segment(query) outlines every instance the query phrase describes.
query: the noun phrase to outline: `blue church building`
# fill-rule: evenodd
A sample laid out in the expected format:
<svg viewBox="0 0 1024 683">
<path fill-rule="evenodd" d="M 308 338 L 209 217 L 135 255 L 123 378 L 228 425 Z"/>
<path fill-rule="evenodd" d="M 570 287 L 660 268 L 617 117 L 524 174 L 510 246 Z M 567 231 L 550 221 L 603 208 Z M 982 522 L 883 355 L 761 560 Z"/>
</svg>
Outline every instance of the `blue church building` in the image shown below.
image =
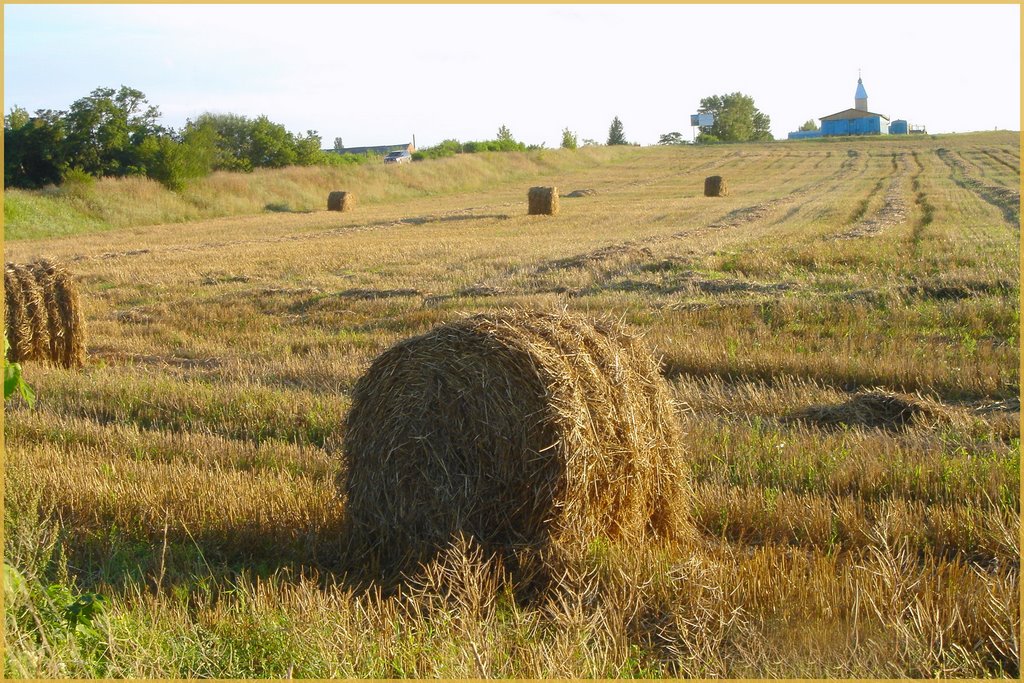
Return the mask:
<svg viewBox="0 0 1024 683">
<path fill-rule="evenodd" d="M 800 139 L 812 137 L 885 134 L 889 132 L 889 120 L 887 116 L 869 111 L 867 94 L 861 78 L 858 78 L 854 107 L 838 112 L 820 118 L 821 126 L 819 131 L 805 131 L 789 133 L 789 139 Z"/>
<path fill-rule="evenodd" d="M 855 97 L 855 107 L 838 112 L 821 118 L 821 136 L 884 134 L 888 132 L 889 120 L 886 116 L 868 111 L 868 100 L 866 91 L 859 77 Z"/>
</svg>

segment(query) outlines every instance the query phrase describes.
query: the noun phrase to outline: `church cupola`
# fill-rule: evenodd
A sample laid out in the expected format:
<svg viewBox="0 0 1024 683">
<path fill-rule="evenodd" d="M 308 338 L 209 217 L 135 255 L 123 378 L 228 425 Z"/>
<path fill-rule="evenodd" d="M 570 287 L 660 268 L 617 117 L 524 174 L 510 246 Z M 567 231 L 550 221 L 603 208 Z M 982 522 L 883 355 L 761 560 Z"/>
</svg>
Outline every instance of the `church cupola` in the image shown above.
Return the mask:
<svg viewBox="0 0 1024 683">
<path fill-rule="evenodd" d="M 868 111 L 867 98 L 867 94 L 860 77 L 859 76 L 855 97 L 855 110 Z"/>
</svg>

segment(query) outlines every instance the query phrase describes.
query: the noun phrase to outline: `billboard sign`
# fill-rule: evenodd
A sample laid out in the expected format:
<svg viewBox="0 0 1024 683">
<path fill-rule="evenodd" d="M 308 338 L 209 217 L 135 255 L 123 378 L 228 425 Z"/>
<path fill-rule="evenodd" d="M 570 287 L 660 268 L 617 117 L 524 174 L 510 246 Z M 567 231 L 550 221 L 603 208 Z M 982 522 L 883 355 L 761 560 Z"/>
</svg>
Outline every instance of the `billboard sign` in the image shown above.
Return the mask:
<svg viewBox="0 0 1024 683">
<path fill-rule="evenodd" d="M 698 122 L 697 125 L 701 127 L 708 127 L 714 125 L 714 115 L 709 113 L 703 113 L 697 115 Z"/>
<path fill-rule="evenodd" d="M 701 115 L 696 114 L 692 114 L 690 117 L 690 125 L 695 127 L 700 125 L 699 120 L 699 116 Z"/>
</svg>

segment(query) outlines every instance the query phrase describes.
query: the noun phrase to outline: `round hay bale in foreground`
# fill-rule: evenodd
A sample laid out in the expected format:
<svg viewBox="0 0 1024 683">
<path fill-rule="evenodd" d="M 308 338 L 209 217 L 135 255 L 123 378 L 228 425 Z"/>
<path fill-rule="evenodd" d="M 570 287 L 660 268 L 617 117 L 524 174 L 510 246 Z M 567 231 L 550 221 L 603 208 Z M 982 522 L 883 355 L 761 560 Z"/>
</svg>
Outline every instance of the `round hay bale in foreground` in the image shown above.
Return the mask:
<svg viewBox="0 0 1024 683">
<path fill-rule="evenodd" d="M 705 179 L 704 190 L 704 196 L 711 197 L 726 196 L 728 192 L 725 180 L 720 176 L 709 176 Z"/>
<path fill-rule="evenodd" d="M 354 208 L 355 200 L 353 193 L 341 191 L 335 191 L 328 194 L 328 211 L 347 211 Z"/>
<path fill-rule="evenodd" d="M 590 321 L 574 315 L 508 311 L 465 318 L 396 344 L 377 358 L 355 386 L 343 444 L 348 466 L 338 481 L 346 500 L 350 541 L 384 571 L 409 568 L 461 534 L 515 562 L 517 551 L 554 556 L 564 550 L 581 550 L 598 537 L 633 544 L 684 533 L 689 527 L 685 512 L 689 501 L 687 473 L 681 453 L 681 435 L 665 383 L 644 343 L 614 323 Z"/>
<path fill-rule="evenodd" d="M 559 206 L 557 188 L 555 187 L 531 187 L 528 192 L 528 215 L 553 215 L 557 214 Z"/>
</svg>

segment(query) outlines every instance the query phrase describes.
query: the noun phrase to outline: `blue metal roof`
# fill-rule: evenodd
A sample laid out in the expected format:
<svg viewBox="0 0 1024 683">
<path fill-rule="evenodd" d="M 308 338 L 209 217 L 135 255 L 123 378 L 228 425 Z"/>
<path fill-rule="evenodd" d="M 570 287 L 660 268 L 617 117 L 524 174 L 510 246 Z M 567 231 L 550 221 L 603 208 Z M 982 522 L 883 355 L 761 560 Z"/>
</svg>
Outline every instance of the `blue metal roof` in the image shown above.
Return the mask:
<svg viewBox="0 0 1024 683">
<path fill-rule="evenodd" d="M 865 89 L 860 78 L 858 78 L 858 84 L 855 96 L 855 99 L 867 99 L 867 94 Z"/>
</svg>

